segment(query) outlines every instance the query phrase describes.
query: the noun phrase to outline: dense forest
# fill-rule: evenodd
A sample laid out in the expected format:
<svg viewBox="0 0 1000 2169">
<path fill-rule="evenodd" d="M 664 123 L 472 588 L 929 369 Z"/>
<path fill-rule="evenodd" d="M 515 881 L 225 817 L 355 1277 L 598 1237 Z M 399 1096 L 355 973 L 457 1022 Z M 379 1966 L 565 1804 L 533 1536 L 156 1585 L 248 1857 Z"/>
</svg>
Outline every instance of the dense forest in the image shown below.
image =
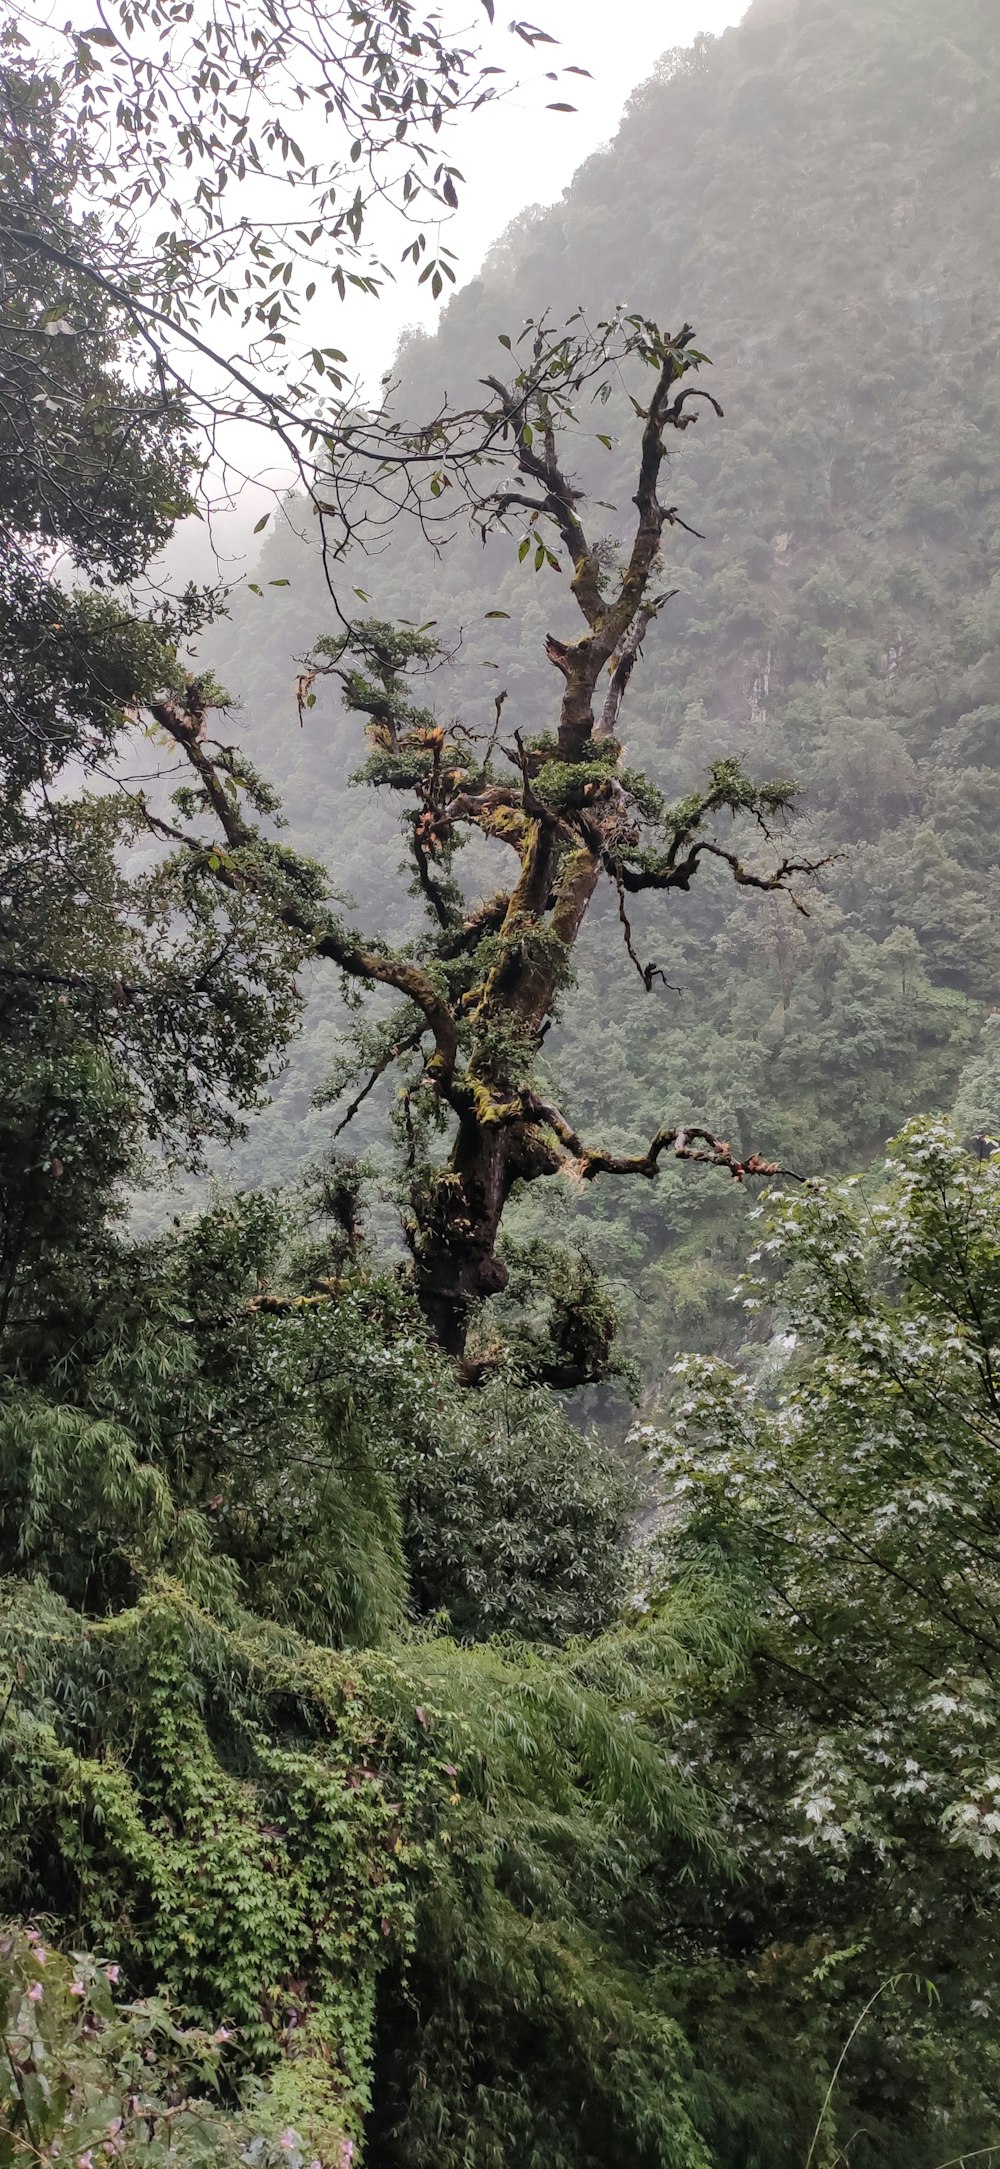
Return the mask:
<svg viewBox="0 0 1000 2169">
<path fill-rule="evenodd" d="M 668 56 L 558 205 L 529 211 L 445 306 L 437 333 L 404 339 L 384 409 L 359 400 L 337 347 L 313 347 L 315 274 L 368 289 L 368 202 L 431 224 L 457 197 L 447 129 L 486 92 L 477 57 L 399 0 L 270 11 L 267 42 L 219 8 L 197 32 L 139 0 L 116 27 L 69 32 L 65 65 L 9 28 L 0 47 L 0 825 L 0 2169 L 119 2161 L 133 2169 L 946 2169 L 1000 2158 L 1000 1762 L 1000 1399 L 1000 1038 L 996 1030 L 1000 660 L 1000 27 L 990 0 L 755 0 L 740 28 Z M 234 419 L 296 468 L 237 586 L 182 587 L 185 534 Z M 319 100 L 335 149 L 321 171 L 275 121 L 283 77 Z M 248 174 L 298 190 L 293 222 L 227 224 L 226 187 Z M 413 271 L 455 284 L 420 230 Z M 244 306 L 245 345 L 213 343 Z"/>
</svg>

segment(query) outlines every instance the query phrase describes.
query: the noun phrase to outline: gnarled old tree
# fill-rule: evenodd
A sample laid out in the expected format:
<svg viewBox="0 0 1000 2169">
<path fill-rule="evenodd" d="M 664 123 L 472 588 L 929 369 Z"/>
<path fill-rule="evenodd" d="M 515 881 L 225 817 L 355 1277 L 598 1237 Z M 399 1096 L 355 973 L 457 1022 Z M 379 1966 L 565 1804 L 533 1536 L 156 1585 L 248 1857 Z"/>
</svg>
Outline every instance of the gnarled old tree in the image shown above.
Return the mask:
<svg viewBox="0 0 1000 2169">
<path fill-rule="evenodd" d="M 239 756 L 208 739 L 202 689 L 158 703 L 155 716 L 188 759 L 198 787 L 183 800 L 196 828 L 171 833 L 224 884 L 253 893 L 300 936 L 304 951 L 327 958 L 351 981 L 396 989 L 404 1004 L 366 1040 L 369 1073 L 349 1112 L 390 1065 L 403 1064 L 409 1237 L 420 1304 L 439 1344 L 474 1376 L 466 1348 L 478 1307 L 508 1281 L 497 1240 L 511 1190 L 569 1169 L 586 1182 L 610 1172 L 653 1179 L 666 1152 L 718 1166 L 737 1179 L 776 1171 L 756 1155 L 741 1160 L 710 1128 L 664 1126 L 644 1148 L 623 1156 L 582 1141 L 569 1115 L 547 1098 L 538 1081 L 539 1049 L 570 975 L 574 946 L 600 884 L 612 884 L 626 948 L 648 991 L 656 975 L 635 953 L 628 899 L 644 891 L 686 892 L 706 856 L 723 861 L 741 886 L 788 891 L 815 866 L 774 855 L 765 866 L 748 865 L 712 828 L 719 816 L 744 817 L 766 842 L 792 800 L 787 782 L 750 780 L 734 760 L 715 765 L 702 791 L 671 808 L 644 776 L 627 770 L 618 733 L 620 711 L 644 638 L 668 599 L 660 587 L 662 534 L 679 516 L 658 494 L 671 431 L 685 431 L 713 397 L 691 381 L 703 361 L 687 325 L 672 338 L 644 319 L 620 316 L 595 332 L 531 327 L 528 361 L 507 380 L 487 379 L 491 433 L 506 442 L 506 472 L 480 495 L 475 516 L 484 528 L 526 516 L 518 555 L 570 571 L 569 586 L 584 625 L 575 639 L 548 635 L 546 651 L 560 685 L 551 730 L 523 717 L 508 729 L 504 694 L 488 733 L 446 723 L 413 698 L 412 681 L 440 664 L 441 648 L 426 633 L 369 621 L 319 642 L 299 698 L 312 706 L 320 673 L 339 679 L 347 708 L 365 717 L 371 753 L 360 780 L 397 793 L 427 931 L 403 952 L 366 939 L 333 917 L 320 871 L 264 840 L 239 803 Z M 606 398 L 614 374 L 638 363 L 646 369 L 647 398 L 631 401 L 640 422 L 632 540 L 614 564 L 586 527 L 583 495 L 567 471 L 561 446 L 582 398 Z M 473 907 L 456 878 L 455 852 L 471 832 L 507 848 L 513 865 L 509 883 Z M 600 1376 L 609 1363 L 606 1326 L 581 1334 L 578 1320 L 546 1374 L 566 1385 Z M 445 1158 L 435 1157 L 434 1137 L 447 1132 Z M 207 812 L 217 828 L 210 839 L 198 823 Z"/>
</svg>

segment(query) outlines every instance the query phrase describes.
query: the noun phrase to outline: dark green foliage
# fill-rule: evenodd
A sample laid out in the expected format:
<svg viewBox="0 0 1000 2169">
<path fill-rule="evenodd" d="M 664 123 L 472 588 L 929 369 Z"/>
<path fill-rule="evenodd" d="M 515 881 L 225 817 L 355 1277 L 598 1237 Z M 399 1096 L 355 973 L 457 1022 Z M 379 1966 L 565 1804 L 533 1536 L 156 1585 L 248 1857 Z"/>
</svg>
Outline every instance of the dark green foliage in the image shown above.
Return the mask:
<svg viewBox="0 0 1000 2169">
<path fill-rule="evenodd" d="M 443 1641 L 344 1656 L 303 1641 L 241 1605 L 234 1582 L 212 1559 L 207 1518 L 188 1515 L 188 1553 L 162 1483 L 129 1488 L 107 1432 L 89 1447 L 108 1456 L 121 1549 L 131 1551 L 123 1609 L 86 1619 L 38 1579 L 4 1582 L 0 1660 L 6 1680 L 0 1882 L 5 1905 L 46 1910 L 115 1957 L 134 1992 L 155 1987 L 201 2024 L 228 2028 L 231 2079 L 265 2077 L 252 2114 L 266 2132 L 290 2122 L 331 2163 L 344 2136 L 357 2139 L 369 2099 L 372 2026 L 394 2072 L 380 2098 L 379 2119 L 396 2116 L 409 2083 L 408 2020 L 394 2021 L 401 1970 L 422 2000 L 424 1979 L 436 1984 L 430 2034 L 421 2057 L 452 2133 L 440 2158 L 458 2161 L 469 2114 L 465 1994 L 498 2045 L 513 2025 L 508 2056 L 516 2060 L 522 1986 L 538 1969 L 535 1998 L 561 1987 L 565 2015 L 551 2043 L 576 2061 L 600 2120 L 620 2128 L 621 2157 L 651 2119 L 685 2167 L 703 2162 L 682 2098 L 686 2055 L 677 2027 L 646 2015 L 635 1984 L 610 1951 L 581 2008 L 578 1984 L 597 1958 L 630 1851 L 669 1839 L 686 1853 L 705 1836 L 705 1814 L 692 1787 L 679 1781 L 630 1705 L 639 1687 L 659 1709 L 715 1624 L 680 1598 L 670 1628 L 558 1660 L 513 1649 L 460 1650 Z M 498 2159 L 510 2108 L 505 2085 L 475 2110 L 483 2161 Z M 543 2073 L 532 2116 L 572 2149 L 579 2111 L 572 2095 L 546 2102 Z M 422 2161 L 422 2104 L 404 2158 Z M 181 1578 L 165 1581 L 154 1569 L 168 1548 Z M 373 2005 L 375 1986 L 386 1972 L 397 1985 Z M 602 2044 L 589 2038 L 599 2013 Z"/>
<path fill-rule="evenodd" d="M 44 1054 L 21 1047 L 3 1049 L 0 1112 L 0 1324 L 9 1348 L 22 1350 L 22 1330 L 30 1332 L 29 1367 L 43 1366 L 51 1352 L 50 1331 L 60 1344 L 69 1318 L 89 1296 L 84 1256 L 95 1229 L 113 1204 L 116 1186 L 130 1166 L 134 1113 L 105 1064 L 90 1050 L 71 1043 L 61 1050 L 56 1033 Z M 26 1291 L 30 1288 L 31 1324 L 24 1317 Z"/>
<path fill-rule="evenodd" d="M 574 2016 L 579 1955 L 603 1937 L 603 1891 L 617 1889 L 627 1827 L 641 1848 L 665 1828 L 685 1853 L 708 1835 L 697 1791 L 660 1760 L 653 1725 L 637 1727 L 631 1687 L 646 1678 L 655 1710 L 702 1646 L 725 1641 L 711 1610 L 681 1595 L 670 1628 L 639 1643 L 551 1647 L 612 1622 L 624 1587 L 628 1491 L 608 1454 L 512 1378 L 470 1397 L 428 1346 L 409 1295 L 349 1259 L 358 1189 L 327 1170 L 308 1232 L 273 1198 L 222 1201 L 187 1228 L 139 1249 L 115 1239 L 100 1190 L 84 1191 L 74 1226 L 38 1214 L 3 1349 L 0 1446 L 0 1910 L 48 1916 L 50 1937 L 103 1952 L 141 2007 L 81 2033 L 55 2005 L 45 2067 L 58 2063 L 65 2106 L 28 2126 L 0 2086 L 15 2149 L 121 2116 L 125 2159 L 138 2143 L 126 2074 L 136 2039 L 150 2046 L 148 2138 L 159 2145 L 162 2115 L 176 2115 L 192 2160 L 227 2160 L 247 2142 L 342 2168 L 363 2138 L 374 2066 L 391 2059 L 380 2115 L 411 2082 L 397 2059 L 409 2025 L 392 2017 L 412 1964 L 442 1988 L 425 2054 L 456 2130 L 466 2123 L 460 1989 L 472 1963 L 496 2038 L 517 2015 L 524 1935 L 541 1935 L 546 1967 L 566 1978 L 565 2047 L 586 2069 L 595 2112 L 622 2123 L 623 2147 L 645 2117 L 661 2118 L 681 2084 L 686 2052 L 675 2026 L 651 2029 L 615 1960 L 599 1991 L 605 2046 L 597 2058 Z M 474 1647 L 412 1632 L 415 1613 L 447 1606 L 464 1637 L 506 1630 L 509 1644 Z M 76 1133 L 98 1139 L 102 1079 L 74 1073 Z M 25 1954 L 4 1950 L 0 1983 L 21 2011 Z M 221 2115 L 203 2104 L 214 2059 L 206 2035 L 224 2045 Z M 479 2120 L 491 2158 L 504 2142 L 504 2094 Z M 676 2158 L 692 2168 L 701 2158 L 681 2105 Z M 17 2018 L 10 2054 L 41 2069 Z M 576 2111 L 566 2098 L 561 2145 L 573 2146 Z M 181 2042 L 171 2012 L 202 2030 Z M 640 2064 L 619 2069 L 618 2038 Z"/>
<path fill-rule="evenodd" d="M 449 1388 L 443 1368 L 438 1375 L 438 1413 L 431 1436 L 405 1436 L 393 1447 L 392 1470 L 404 1513 L 405 1545 L 414 1597 L 424 1611 L 444 1610 L 459 1635 L 508 1634 L 548 1643 L 599 1632 L 617 1613 L 628 1587 L 626 1537 L 636 1495 L 613 1449 L 595 1435 L 584 1438 L 544 1390 L 532 1389 L 517 1372 L 491 1382 L 472 1398 Z M 396 1396 L 392 1421 L 398 1429 L 405 1396 Z"/>
<path fill-rule="evenodd" d="M 0 1035 L 25 1074 L 14 1104 L 24 1109 L 24 1179 L 33 1150 L 24 1094 L 55 1110 L 69 1070 L 42 1078 L 49 1061 L 103 1070 L 105 1098 L 121 1091 L 120 1142 L 109 1162 L 52 1144 L 57 1181 L 72 1189 L 85 1160 L 92 1185 L 120 1172 L 137 1127 L 197 1160 L 204 1138 L 238 1128 L 240 1111 L 255 1104 L 298 1008 L 291 975 L 299 949 L 264 929 L 245 895 L 221 895 L 207 865 L 149 863 L 146 788 L 123 789 L 118 765 L 140 716 L 168 686 L 191 702 L 215 690 L 184 669 L 183 649 L 212 616 L 212 600 L 193 591 L 154 603 L 149 569 L 177 519 L 188 509 L 193 459 L 179 402 L 152 370 L 127 309 L 89 278 L 55 274 L 28 249 L 5 251 L 0 392 L 0 843 Z M 21 58 L 13 37 L 0 44 L 0 223 L 12 199 L 26 228 L 69 241 L 76 217 L 74 194 L 86 169 L 86 142 L 64 117 L 66 88 Z M 23 1193 L 5 1204 L 9 1235 L 24 1251 Z M 171 832 L 167 793 L 154 789 L 156 833 Z M 59 551 L 71 570 L 56 578 Z M 252 774 L 230 785 L 253 790 Z"/>
<path fill-rule="evenodd" d="M 186 486 L 192 462 L 183 434 L 184 411 L 175 390 L 141 366 L 137 384 L 118 368 L 127 321 L 86 278 L 12 243 L 10 226 L 70 253 L 78 239 L 93 246 L 99 231 L 94 217 L 79 223 L 73 192 L 87 183 L 89 146 L 67 116 L 66 86 L 19 56 L 20 40 L 7 28 L 0 54 L 0 221 L 4 225 L 3 346 L 0 361 L 0 499 L 5 527 L 32 543 L 70 545 L 76 563 L 97 576 L 125 582 L 140 572 L 192 503 Z"/>
<path fill-rule="evenodd" d="M 137 1513 L 158 1570 L 176 1572 L 188 1556 L 230 1586 L 235 1575 L 254 1608 L 323 1642 L 377 1644 L 401 1626 L 406 1609 L 449 1614 L 458 1633 L 481 1636 L 500 1631 L 557 1642 L 607 1625 L 622 1599 L 631 1492 L 610 1449 L 581 1435 L 548 1400 L 510 1379 L 470 1398 L 430 1348 L 412 1302 L 393 1278 L 302 1276 L 295 1217 L 262 1197 L 219 1203 L 182 1235 L 139 1249 L 125 1248 L 84 1220 L 70 1168 L 47 1183 L 61 1211 L 31 1220 L 32 1249 L 15 1284 L 5 1352 L 11 1385 L 0 1419 L 5 1444 L 0 1554 L 9 1572 L 28 1562 L 69 1600 L 96 1611 L 117 1603 L 136 1540 L 121 1518 Z M 75 1117 L 96 1125 L 103 1106 L 96 1090 Z"/>
<path fill-rule="evenodd" d="M 565 1650 L 399 1636 L 405 1555 L 413 1598 L 450 1602 L 459 1629 L 511 1625 L 551 1643 L 607 1589 L 615 1505 L 548 1402 L 509 1379 L 464 1395 L 422 1338 L 408 1295 L 351 1267 L 335 1298 L 320 1286 L 321 1236 L 303 1246 L 273 1201 L 221 1205 L 179 1237 L 106 1264 L 100 1310 L 55 1373 L 63 1394 L 9 1382 L 4 1407 L 0 1905 L 54 1914 L 53 1926 L 119 1964 L 130 1994 L 160 1996 L 223 2043 L 225 2120 L 198 2143 L 224 2150 L 250 2130 L 338 2166 L 348 2142 L 381 2163 L 499 2169 L 512 2142 L 572 2169 L 639 2163 L 683 2169 L 799 2169 L 817 2128 L 828 2152 L 850 2134 L 863 2169 L 935 2169 L 949 2131 L 970 2151 L 998 2128 L 1000 2084 L 980 2029 L 993 1980 L 995 1895 L 988 1541 L 993 1455 L 989 1379 L 999 1177 L 940 1132 L 916 1132 L 900 1146 L 894 1187 L 856 1212 L 857 1189 L 787 1202 L 761 1257 L 790 1253 L 789 1322 L 751 1389 L 703 1367 L 686 1375 L 671 1452 L 645 1428 L 675 1487 L 670 1530 L 631 1626 Z M 128 2047 L 129 2014 L 101 2048 L 101 2071 Z M 589 1543 L 599 1579 L 575 1575 Z"/>
</svg>

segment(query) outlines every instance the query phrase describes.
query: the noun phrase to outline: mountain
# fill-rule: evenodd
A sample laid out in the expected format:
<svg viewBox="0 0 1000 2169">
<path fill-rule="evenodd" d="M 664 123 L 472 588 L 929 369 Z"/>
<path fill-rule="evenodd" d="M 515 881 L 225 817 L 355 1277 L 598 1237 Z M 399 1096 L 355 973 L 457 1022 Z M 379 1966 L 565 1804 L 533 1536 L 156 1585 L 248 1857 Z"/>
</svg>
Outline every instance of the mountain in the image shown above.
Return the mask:
<svg viewBox="0 0 1000 2169">
<path fill-rule="evenodd" d="M 679 592 L 649 637 L 623 719 L 627 748 L 672 796 L 687 791 L 713 758 L 735 751 L 753 773 L 793 775 L 801 793 L 789 844 L 829 863 L 801 916 L 785 899 L 743 895 L 709 869 L 685 897 L 638 901 L 635 939 L 666 979 L 647 995 L 623 955 L 613 896 L 588 929 L 577 988 L 547 1044 L 553 1084 L 583 1134 L 636 1148 L 665 1120 L 699 1119 L 805 1174 L 867 1161 L 908 1115 L 970 1097 L 1000 1113 L 1000 1049 L 982 1025 L 999 998 L 997 835 L 1000 800 L 1000 23 L 993 0 L 756 1 L 740 28 L 669 55 L 632 99 L 614 142 L 584 163 L 559 204 L 526 211 L 446 310 L 435 337 L 413 336 L 399 355 L 400 404 L 419 413 L 474 386 L 527 316 L 606 313 L 618 300 L 670 324 L 693 321 L 726 416 L 689 432 L 674 470 L 677 504 L 704 541 L 672 530 L 667 572 Z M 261 596 L 245 595 L 213 642 L 211 661 L 245 703 L 237 734 L 283 793 L 293 840 L 327 862 L 364 917 L 400 932 L 410 905 L 389 883 L 395 855 L 387 807 L 346 785 L 361 756 L 354 728 L 324 696 L 300 730 L 291 697 L 295 663 L 332 618 L 315 553 L 295 538 L 295 507 L 261 556 Z M 743 1326 L 725 1300 L 746 1242 L 747 1201 L 704 1173 L 671 1169 L 655 1188 L 608 1181 L 585 1200 L 535 1194 L 524 1227 L 570 1220 L 620 1286 L 645 1375 L 654 1382 L 677 1345 L 737 1343 Z M 519 567 L 514 541 L 457 537 L 440 559 L 402 523 L 384 553 L 348 571 L 379 613 L 464 630 L 459 662 L 437 685 L 442 708 L 486 711 L 504 684 L 510 722 L 541 730 L 554 710 L 544 632 L 572 629 L 572 605 L 550 575 Z M 282 1178 L 327 1134 L 329 1114 L 308 1113 L 309 1094 L 332 1060 L 339 1020 L 334 989 L 319 984 L 275 1101 L 237 1156 L 240 1179 Z M 612 447 L 587 453 L 604 499 L 628 503 L 628 410 L 611 414 Z M 360 1137 L 378 1136 L 377 1107 Z"/>
</svg>

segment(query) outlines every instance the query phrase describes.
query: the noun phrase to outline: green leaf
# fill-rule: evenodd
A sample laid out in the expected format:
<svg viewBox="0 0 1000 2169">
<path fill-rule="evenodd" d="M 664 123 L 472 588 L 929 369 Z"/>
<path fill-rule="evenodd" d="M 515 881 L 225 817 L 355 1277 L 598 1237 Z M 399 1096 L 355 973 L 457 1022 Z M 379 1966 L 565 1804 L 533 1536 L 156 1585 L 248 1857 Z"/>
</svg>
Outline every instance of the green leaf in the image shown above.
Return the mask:
<svg viewBox="0 0 1000 2169">
<path fill-rule="evenodd" d="M 257 522 L 254 527 L 253 532 L 255 534 L 262 532 L 267 525 L 271 516 L 270 513 L 265 513 Z"/>
</svg>

